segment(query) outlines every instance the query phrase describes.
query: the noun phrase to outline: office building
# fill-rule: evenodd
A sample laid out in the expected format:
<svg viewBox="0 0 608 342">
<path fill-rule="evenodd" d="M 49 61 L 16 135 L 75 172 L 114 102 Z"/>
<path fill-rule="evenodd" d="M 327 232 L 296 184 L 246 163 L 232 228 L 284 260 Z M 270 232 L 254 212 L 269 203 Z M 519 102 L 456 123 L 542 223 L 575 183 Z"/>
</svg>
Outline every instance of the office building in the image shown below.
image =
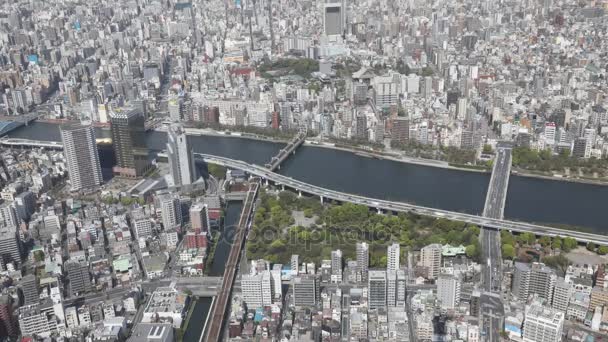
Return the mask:
<svg viewBox="0 0 608 342">
<path fill-rule="evenodd" d="M 399 96 L 399 84 L 395 82 L 395 78 L 391 75 L 387 76 L 378 76 L 374 78 L 373 83 L 374 83 L 373 87 L 375 91 L 375 104 L 377 108 L 384 109 L 389 108 L 398 104 Z"/>
<path fill-rule="evenodd" d="M 271 271 L 265 270 L 255 275 L 243 275 L 241 279 L 241 290 L 244 302 L 246 303 L 248 310 L 255 309 L 262 307 L 272 305 L 273 293 L 272 289 L 274 284 L 272 280 Z"/>
<path fill-rule="evenodd" d="M 541 263 L 535 263 L 529 264 L 517 262 L 515 264 L 515 270 L 513 278 L 513 286 L 512 293 L 521 301 L 525 301 L 530 297 L 528 296 L 536 294 L 541 298 L 550 301 L 553 295 L 553 292 L 557 277 L 553 269 L 550 268 Z"/>
<path fill-rule="evenodd" d="M 67 261 L 64 266 L 69 281 L 69 285 L 70 293 L 74 295 L 85 293 L 91 291 L 91 281 L 90 276 L 89 269 L 87 264 L 83 262 L 71 261 Z"/>
<path fill-rule="evenodd" d="M 523 328 L 523 342 L 558 342 L 562 340 L 562 333 L 565 316 L 563 312 L 536 304 L 526 307 Z"/>
<path fill-rule="evenodd" d="M 371 309 L 385 308 L 387 305 L 387 275 L 386 271 L 380 270 L 370 270 L 368 274 L 368 308 Z"/>
<path fill-rule="evenodd" d="M 135 233 L 137 238 L 144 238 L 144 239 L 152 236 L 152 222 L 151 218 L 147 217 L 138 217 L 133 219 L 133 224 L 135 229 Z"/>
<path fill-rule="evenodd" d="M 143 114 L 137 110 L 132 109 L 130 110 L 114 111 L 110 114 L 112 141 L 117 164 L 113 170 L 115 174 L 126 177 L 141 177 L 150 169 L 151 165 L 149 161 L 148 150 L 145 144 L 145 124 Z"/>
<path fill-rule="evenodd" d="M 343 260 L 342 251 L 340 250 L 336 250 L 331 252 L 331 281 L 335 283 L 338 283 L 342 281 L 342 266 Z"/>
<path fill-rule="evenodd" d="M 307 274 L 294 277 L 292 279 L 291 285 L 293 293 L 293 302 L 295 306 L 315 306 L 319 302 L 320 296 L 320 281 L 318 277 L 314 275 Z"/>
<path fill-rule="evenodd" d="M 392 123 L 391 136 L 393 141 L 403 144 L 409 142 L 409 134 L 410 130 L 409 119 L 402 117 L 398 117 L 393 119 Z"/>
<path fill-rule="evenodd" d="M 210 227 L 210 221 L 208 211 L 208 206 L 205 204 L 197 203 L 192 205 L 189 211 L 191 227 L 195 232 L 207 232 Z"/>
<path fill-rule="evenodd" d="M 356 243 L 356 254 L 358 271 L 361 275 L 362 282 L 367 280 L 367 275 L 369 267 L 369 246 L 366 242 Z"/>
<path fill-rule="evenodd" d="M 572 141 L 571 153 L 573 157 L 580 158 L 584 158 L 586 159 L 590 157 L 591 153 L 591 145 L 588 139 L 587 139 L 583 137 L 579 137 L 581 138 L 577 138 Z"/>
<path fill-rule="evenodd" d="M 545 143 L 548 145 L 554 145 L 555 143 L 556 131 L 556 127 L 555 123 L 551 122 L 547 122 L 545 125 L 544 133 Z"/>
<path fill-rule="evenodd" d="M 18 332 L 16 321 L 14 317 L 13 312 L 18 305 L 14 302 L 13 298 L 7 294 L 2 294 L 4 295 L 0 295 L 0 336 L 17 336 Z"/>
<path fill-rule="evenodd" d="M 449 274 L 439 274 L 437 281 L 437 297 L 441 304 L 441 308 L 446 309 L 452 309 L 458 306 L 460 302 L 461 282 L 459 278 L 453 275 Z"/>
<path fill-rule="evenodd" d="M 23 299 L 23 305 L 38 304 L 40 300 L 39 291 L 38 280 L 36 276 L 32 274 L 24 276 L 18 283 Z"/>
<path fill-rule="evenodd" d="M 422 266 L 427 268 L 428 272 L 428 279 L 436 279 L 439 273 L 441 265 L 441 256 L 442 248 L 441 244 L 432 244 L 422 248 L 420 254 L 420 262 Z"/>
<path fill-rule="evenodd" d="M 329 36 L 336 35 L 342 35 L 346 28 L 346 8 L 344 0 L 325 0 L 324 7 L 324 18 L 323 16 L 324 31 L 325 35 Z"/>
<path fill-rule="evenodd" d="M 367 131 L 367 119 L 365 115 L 360 114 L 356 116 L 355 125 L 355 138 L 361 140 L 367 140 L 368 136 Z"/>
<path fill-rule="evenodd" d="M 18 318 L 20 331 L 22 336 L 31 336 L 36 335 L 40 337 L 50 337 L 52 333 L 57 332 L 57 320 L 54 314 L 53 306 L 48 304 L 33 305 L 20 307 L 18 311 Z"/>
<path fill-rule="evenodd" d="M 21 244 L 17 234 L 17 228 L 14 226 L 5 226 L 0 228 L 0 264 L 4 267 L 9 263 L 13 263 L 16 269 L 21 263 Z"/>
<path fill-rule="evenodd" d="M 395 243 L 392 244 L 387 247 L 387 270 L 391 270 L 395 271 L 399 269 L 400 267 L 400 248 L 399 244 Z"/>
<path fill-rule="evenodd" d="M 71 191 L 94 188 L 102 184 L 103 180 L 97 147 L 94 128 L 91 126 L 73 126 L 61 129 L 62 142 L 64 147 L 63 151 L 66 161 L 71 187 Z"/>
<path fill-rule="evenodd" d="M 168 230 L 180 226 L 182 223 L 182 218 L 181 203 L 179 199 L 168 193 L 164 193 L 158 196 L 158 202 L 161 209 L 161 213 L 163 225 L 165 230 Z"/>
<path fill-rule="evenodd" d="M 196 170 L 192 148 L 182 125 L 174 124 L 169 127 L 167 134 L 167 140 L 166 149 L 172 178 L 175 186 L 180 186 L 192 184 L 197 179 Z"/>
<path fill-rule="evenodd" d="M 36 197 L 34 193 L 30 191 L 24 191 L 16 196 L 14 202 L 15 211 L 18 218 L 18 220 L 29 221 L 32 215 L 36 210 Z"/>
</svg>

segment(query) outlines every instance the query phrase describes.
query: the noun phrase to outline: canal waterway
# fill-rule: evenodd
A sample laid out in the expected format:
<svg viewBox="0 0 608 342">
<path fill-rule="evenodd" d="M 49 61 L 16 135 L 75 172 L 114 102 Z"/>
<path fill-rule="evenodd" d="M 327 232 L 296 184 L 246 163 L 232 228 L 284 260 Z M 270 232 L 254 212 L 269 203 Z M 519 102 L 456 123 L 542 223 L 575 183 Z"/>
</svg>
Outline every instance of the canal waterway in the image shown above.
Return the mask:
<svg viewBox="0 0 608 342">
<path fill-rule="evenodd" d="M 311 146 L 303 146 L 283 164 L 279 172 L 296 179 L 320 186 L 365 196 L 413 203 L 436 208 L 476 214 L 481 214 L 489 181 L 489 174 L 433 167 L 365 157 L 350 152 Z M 608 187 L 588 184 L 525 177 L 511 175 L 505 211 L 505 218 L 543 224 L 582 226 L 599 233 L 607 233 L 608 211 L 602 208 L 608 201 Z M 191 136 L 191 142 L 196 152 L 211 154 L 263 165 L 284 145 L 277 143 L 231 137 L 213 136 Z M 51 141 L 60 141 L 59 127 L 54 124 L 36 122 L 11 132 L 11 137 Z M 146 135 L 149 148 L 156 150 L 165 149 L 166 135 L 161 132 L 151 132 Z M 108 137 L 110 132 L 106 130 L 98 130 L 99 137 Z"/>
</svg>

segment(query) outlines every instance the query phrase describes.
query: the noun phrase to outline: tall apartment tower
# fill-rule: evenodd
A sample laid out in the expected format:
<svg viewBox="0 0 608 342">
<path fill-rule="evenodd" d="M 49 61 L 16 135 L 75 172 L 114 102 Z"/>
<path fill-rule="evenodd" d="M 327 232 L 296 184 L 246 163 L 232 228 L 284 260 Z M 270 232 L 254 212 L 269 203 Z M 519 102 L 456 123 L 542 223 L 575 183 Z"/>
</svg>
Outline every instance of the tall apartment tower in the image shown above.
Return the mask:
<svg viewBox="0 0 608 342">
<path fill-rule="evenodd" d="M 345 32 L 346 28 L 346 0 L 325 0 L 323 18 L 324 27 L 324 31 L 325 35 L 329 36 L 336 35 L 341 35 Z"/>
<path fill-rule="evenodd" d="M 553 292 L 557 278 L 554 270 L 541 263 L 535 263 L 529 264 L 516 262 L 514 275 L 512 293 L 521 301 L 526 301 L 530 295 L 536 294 L 540 297 L 548 301 L 550 301 L 553 297 Z"/>
<path fill-rule="evenodd" d="M 449 274 L 440 274 L 437 280 L 437 296 L 441 303 L 441 308 L 448 309 L 454 308 L 459 305 L 460 301 L 461 283 L 459 278 L 453 275 Z"/>
<path fill-rule="evenodd" d="M 556 282 L 553 293 L 552 306 L 555 309 L 565 313 L 567 311 L 570 299 L 574 292 L 574 289 L 571 283 L 567 282 L 563 278 L 559 278 Z M 590 305 L 591 308 L 596 307 Z"/>
<path fill-rule="evenodd" d="M 395 306 L 400 307 L 404 307 L 406 302 L 406 284 L 407 280 L 405 270 L 387 270 L 387 306 L 391 307 Z"/>
<path fill-rule="evenodd" d="M 290 265 L 291 263 L 291 270 L 295 276 L 296 275 L 299 273 L 299 255 L 295 255 L 295 254 L 291 256 Z"/>
<path fill-rule="evenodd" d="M 4 267 L 8 263 L 13 263 L 16 269 L 21 263 L 21 244 L 17 234 L 17 230 L 16 226 L 7 226 L 1 227 L 0 225 L 0 265 Z"/>
<path fill-rule="evenodd" d="M 145 120 L 142 112 L 135 109 L 115 111 L 110 112 L 112 140 L 117 164 L 113 170 L 115 174 L 126 177 L 142 177 L 151 167 L 148 156 L 148 150 L 145 144 Z"/>
<path fill-rule="evenodd" d="M 342 268 L 343 256 L 342 251 L 338 249 L 331 252 L 331 281 L 335 283 L 340 283 L 342 280 Z"/>
<path fill-rule="evenodd" d="M 168 193 L 165 193 L 158 196 L 158 202 L 161 209 L 161 213 L 163 225 L 165 230 L 171 229 L 181 225 L 182 223 L 182 218 L 181 203 L 179 199 Z"/>
<path fill-rule="evenodd" d="M 400 248 L 399 244 L 395 243 L 392 244 L 387 247 L 387 270 L 391 270 L 395 271 L 399 269 L 400 265 Z"/>
<path fill-rule="evenodd" d="M 387 272 L 382 270 L 369 270 L 368 285 L 368 308 L 371 309 L 385 308 L 387 305 Z"/>
<path fill-rule="evenodd" d="M 405 143 L 409 141 L 409 137 L 410 129 L 409 119 L 404 117 L 398 117 L 393 119 L 392 123 L 391 136 L 392 140 L 399 143 Z"/>
<path fill-rule="evenodd" d="M 72 191 L 78 191 L 82 189 L 93 188 L 102 184 L 103 180 L 93 126 L 71 126 L 70 128 L 61 128 L 61 135 L 64 148 L 64 154 L 68 170 Z"/>
<path fill-rule="evenodd" d="M 193 152 L 190 144 L 188 141 L 187 136 L 182 126 L 178 124 L 174 124 L 169 127 L 167 135 L 167 152 L 171 174 L 175 186 L 179 186 L 192 184 L 197 178 Z"/>
<path fill-rule="evenodd" d="M 318 277 L 314 275 L 306 274 L 307 275 L 302 275 L 292 278 L 293 301 L 295 306 L 314 306 L 318 303 L 320 295 L 320 281 Z"/>
<path fill-rule="evenodd" d="M 526 307 L 523 328 L 523 341 L 530 342 L 558 342 L 562 340 L 562 334 L 565 317 L 563 312 L 536 304 L 529 305 L 531 306 Z"/>
<path fill-rule="evenodd" d="M 420 255 L 420 261 L 422 266 L 427 267 L 428 271 L 428 275 L 429 279 L 436 279 L 439 273 L 441 265 L 441 256 L 442 248 L 441 244 L 432 244 L 422 248 Z"/>
<path fill-rule="evenodd" d="M 363 281 L 366 281 L 369 267 L 369 246 L 366 242 L 356 243 L 356 252 L 357 264 L 358 270 L 361 274 Z"/>
<path fill-rule="evenodd" d="M 198 203 L 191 206 L 189 213 L 191 226 L 194 231 L 199 233 L 202 232 L 207 232 L 210 228 L 210 221 L 208 212 L 208 208 L 207 204 Z"/>
</svg>

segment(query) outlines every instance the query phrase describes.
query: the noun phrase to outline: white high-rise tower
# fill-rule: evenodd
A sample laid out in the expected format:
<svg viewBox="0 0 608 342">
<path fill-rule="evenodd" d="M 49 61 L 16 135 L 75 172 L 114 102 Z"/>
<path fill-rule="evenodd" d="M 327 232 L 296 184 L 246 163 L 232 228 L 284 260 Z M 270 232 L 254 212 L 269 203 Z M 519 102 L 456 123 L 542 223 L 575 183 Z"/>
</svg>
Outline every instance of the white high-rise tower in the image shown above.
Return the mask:
<svg viewBox="0 0 608 342">
<path fill-rule="evenodd" d="M 188 141 L 187 136 L 182 126 L 178 124 L 174 124 L 169 127 L 167 138 L 167 152 L 171 173 L 175 186 L 179 186 L 192 184 L 197 179 L 193 155 L 191 147 Z"/>
<path fill-rule="evenodd" d="M 74 126 L 69 128 L 62 128 L 61 133 L 64 150 L 72 191 L 76 191 L 101 185 L 103 181 L 98 153 L 95 138 L 95 133 L 93 127 L 89 126 Z"/>
</svg>

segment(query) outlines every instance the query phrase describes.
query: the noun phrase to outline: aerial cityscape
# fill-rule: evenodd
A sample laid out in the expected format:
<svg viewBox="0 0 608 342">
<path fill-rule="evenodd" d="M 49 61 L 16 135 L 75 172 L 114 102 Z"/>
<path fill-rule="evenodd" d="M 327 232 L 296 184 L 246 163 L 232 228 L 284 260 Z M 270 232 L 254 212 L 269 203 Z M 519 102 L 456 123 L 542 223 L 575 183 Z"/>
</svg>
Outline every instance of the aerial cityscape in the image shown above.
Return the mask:
<svg viewBox="0 0 608 342">
<path fill-rule="evenodd" d="M 234 341 L 287 342 L 432 341 L 499 342 L 608 341 L 608 164 L 608 1 L 235 0 L 16 0 L 0 2 L 0 341 L 173 342 Z"/>
</svg>

